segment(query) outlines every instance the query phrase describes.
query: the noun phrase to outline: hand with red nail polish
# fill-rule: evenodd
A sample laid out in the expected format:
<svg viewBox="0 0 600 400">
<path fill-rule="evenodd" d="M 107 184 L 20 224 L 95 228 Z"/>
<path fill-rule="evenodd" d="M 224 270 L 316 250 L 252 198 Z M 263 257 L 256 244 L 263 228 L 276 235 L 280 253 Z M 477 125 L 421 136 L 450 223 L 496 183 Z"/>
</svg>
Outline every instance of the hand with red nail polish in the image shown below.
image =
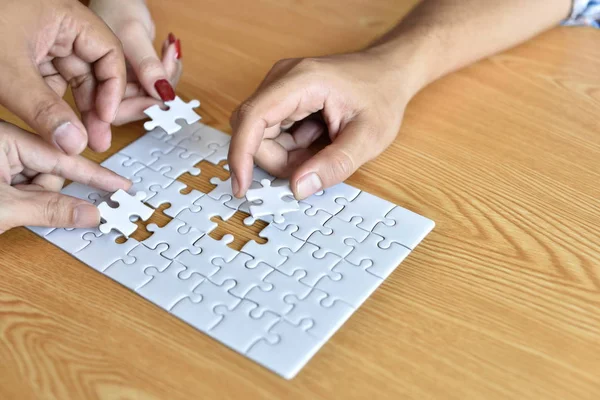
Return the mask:
<svg viewBox="0 0 600 400">
<path fill-rule="evenodd" d="M 0 59 L 0 103 L 23 120 L 47 141 L 66 154 L 78 154 L 88 146 L 94 151 L 106 151 L 110 145 L 111 137 L 110 126 L 114 119 L 125 91 L 126 75 L 124 56 L 117 38 L 96 15 L 76 0 L 4 0 L 0 17 L 0 51 L 3 55 Z M 74 111 L 62 98 L 70 85 L 76 105 L 81 115 L 81 120 Z"/>
<path fill-rule="evenodd" d="M 115 126 L 145 118 L 143 111 L 152 105 L 171 100 L 175 97 L 174 89 L 182 73 L 181 52 L 181 41 L 173 33 L 169 33 L 162 46 L 162 57 L 159 58 L 153 46 L 155 35 L 155 27 L 145 1 L 141 0 L 91 0 L 89 4 L 90 9 L 106 22 L 121 41 L 128 65 L 129 76 L 125 96 L 121 104 L 115 122 Z"/>
<path fill-rule="evenodd" d="M 0 234 L 14 227 L 21 226 L 76 227 L 96 227 L 100 221 L 99 213 L 96 207 L 87 201 L 74 198 L 58 193 L 67 179 L 111 192 L 121 189 L 128 190 L 132 182 L 79 155 L 69 156 L 47 143 L 41 138 L 6 122 L 0 122 Z"/>
</svg>

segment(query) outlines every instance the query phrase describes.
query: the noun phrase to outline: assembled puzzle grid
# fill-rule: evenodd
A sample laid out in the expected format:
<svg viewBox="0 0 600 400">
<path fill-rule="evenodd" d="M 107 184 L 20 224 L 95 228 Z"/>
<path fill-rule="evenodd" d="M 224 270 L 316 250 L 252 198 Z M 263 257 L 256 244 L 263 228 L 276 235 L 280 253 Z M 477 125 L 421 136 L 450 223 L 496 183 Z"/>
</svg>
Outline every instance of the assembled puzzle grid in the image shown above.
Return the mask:
<svg viewBox="0 0 600 400">
<path fill-rule="evenodd" d="M 185 103 L 177 97 L 166 111 L 156 106 L 145 112 L 153 119 L 144 125 L 152 130 L 105 161 L 104 166 L 133 181 L 130 192 L 107 193 L 76 183 L 69 184 L 62 192 L 98 204 L 104 222 L 96 229 L 57 229 L 31 227 L 33 231 L 85 263 L 222 343 L 288 379 L 293 378 L 318 350 L 389 275 L 434 227 L 433 221 L 349 185 L 340 184 L 299 202 L 291 200 L 288 182 L 276 179 L 256 167 L 253 186 L 246 201 L 234 198 L 231 193 L 230 180 L 210 179 L 216 187 L 207 194 L 194 190 L 184 195 L 180 191 L 187 186 L 176 180 L 184 173 L 201 174 L 195 165 L 204 159 L 216 165 L 227 158 L 229 136 L 198 122 L 201 118 L 192 110 L 200 104 L 196 101 Z M 217 241 L 208 234 L 218 226 L 210 219 L 216 215 L 227 221 L 238 210 L 253 214 L 243 222 L 251 225 L 257 217 L 269 223 L 258 235 L 268 240 L 264 245 L 251 240 L 239 251 L 230 248 L 231 234 Z M 133 218 L 146 219 L 164 203 L 171 203 L 164 213 L 172 218 L 164 227 L 148 224 L 152 236 L 140 242 L 131 237 L 119 244 L 115 239 L 128 236 L 137 228 Z"/>
</svg>

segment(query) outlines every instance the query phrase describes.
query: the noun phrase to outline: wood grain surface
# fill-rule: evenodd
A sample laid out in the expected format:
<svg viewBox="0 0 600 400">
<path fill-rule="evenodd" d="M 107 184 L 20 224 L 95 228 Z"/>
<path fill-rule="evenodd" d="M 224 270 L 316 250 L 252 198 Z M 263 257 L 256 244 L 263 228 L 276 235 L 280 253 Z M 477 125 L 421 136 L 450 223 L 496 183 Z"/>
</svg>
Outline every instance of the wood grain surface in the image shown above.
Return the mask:
<svg viewBox="0 0 600 400">
<path fill-rule="evenodd" d="M 535 399 L 600 399 L 600 138 L 598 118 L 600 107 L 600 32 L 585 28 L 557 28 L 519 47 L 471 66 L 428 87 L 410 103 L 399 138 L 381 157 L 360 169 L 348 182 L 435 220 L 438 226 L 292 381 L 284 380 L 211 339 L 20 227 L 0 236 L 0 399 L 88 399 L 294 398 Z M 227 131 L 229 112 L 252 92 L 273 63 L 282 58 L 356 50 L 392 26 L 415 1 L 383 0 L 226 1 L 150 0 L 160 40 L 171 30 L 182 39 L 185 71 L 178 92 L 183 97 L 201 99 L 204 122 Z M 108 154 L 85 154 L 99 162 L 143 134 L 140 123 L 115 129 L 113 145 Z M 247 239 L 257 232 L 242 231 L 239 219 L 219 229 Z M 0 117 L 11 119 L 3 110 Z"/>
</svg>

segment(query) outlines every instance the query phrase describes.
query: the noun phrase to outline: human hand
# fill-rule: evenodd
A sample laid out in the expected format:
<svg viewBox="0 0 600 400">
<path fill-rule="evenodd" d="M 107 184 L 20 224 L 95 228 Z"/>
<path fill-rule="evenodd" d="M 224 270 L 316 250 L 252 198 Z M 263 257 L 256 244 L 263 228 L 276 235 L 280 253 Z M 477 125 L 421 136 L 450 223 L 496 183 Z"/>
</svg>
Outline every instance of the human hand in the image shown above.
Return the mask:
<svg viewBox="0 0 600 400">
<path fill-rule="evenodd" d="M 411 96 L 410 90 L 401 83 L 402 72 L 374 53 L 364 52 L 316 58 L 283 60 L 276 63 L 254 94 L 233 113 L 231 120 L 233 132 L 229 154 L 229 163 L 232 174 L 232 189 L 235 196 L 242 197 L 252 182 L 253 162 L 274 175 L 289 178 L 296 199 L 302 199 L 348 178 L 358 167 L 377 156 L 390 145 L 398 133 L 405 107 Z M 332 143 L 314 155 L 308 148 L 320 136 L 327 132 Z M 313 117 L 320 114 L 322 123 Z M 292 131 L 281 130 L 294 125 Z"/>
<path fill-rule="evenodd" d="M 98 208 L 88 202 L 58 193 L 63 185 L 65 178 L 111 192 L 119 189 L 128 190 L 131 185 L 130 181 L 78 155 L 68 156 L 44 141 L 38 136 L 22 130 L 14 125 L 0 121 L 0 234 L 14 227 L 27 225 L 34 226 L 63 227 L 91 227 L 99 225 L 100 219 Z"/>
<path fill-rule="evenodd" d="M 100 19 L 76 0 L 4 0 L 0 17 L 0 51 L 3 55 L 0 59 L 0 103 L 22 119 L 45 139 L 68 154 L 78 154 L 88 145 L 95 151 L 105 151 L 110 145 L 111 136 L 110 125 L 115 116 L 125 89 L 126 78 L 124 58 L 118 40 Z M 81 114 L 82 121 L 62 98 L 70 84 L 76 104 Z"/>
<path fill-rule="evenodd" d="M 175 97 L 174 89 L 182 73 L 181 52 L 181 42 L 171 33 L 162 45 L 161 58 L 159 59 L 153 46 L 153 41 L 155 37 L 155 27 L 145 1 L 141 0 L 91 0 L 89 6 L 93 11 L 105 21 L 121 41 L 127 62 L 128 72 L 128 82 L 124 97 L 115 120 L 115 126 L 145 118 L 143 111 L 150 106 L 171 100 Z"/>
</svg>

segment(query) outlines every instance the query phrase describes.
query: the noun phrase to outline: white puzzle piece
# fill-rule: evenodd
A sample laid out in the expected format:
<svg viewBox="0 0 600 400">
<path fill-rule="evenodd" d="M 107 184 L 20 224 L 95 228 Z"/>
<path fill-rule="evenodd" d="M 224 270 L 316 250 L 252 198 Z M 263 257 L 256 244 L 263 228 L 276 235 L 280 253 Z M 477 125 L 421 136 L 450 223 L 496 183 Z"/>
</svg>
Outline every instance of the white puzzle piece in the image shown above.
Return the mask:
<svg viewBox="0 0 600 400">
<path fill-rule="evenodd" d="M 283 213 L 297 211 L 299 207 L 297 200 L 284 200 L 285 197 L 293 196 L 289 183 L 283 184 L 281 181 L 278 186 L 274 181 L 273 185 L 267 178 L 261 181 L 262 187 L 257 189 L 249 189 L 246 194 L 247 200 L 251 202 L 258 201 L 263 202 L 258 205 L 250 204 L 250 212 L 253 218 L 257 218 L 262 216 L 271 215 L 276 223 L 284 223 Z"/>
<path fill-rule="evenodd" d="M 223 204 L 228 207 L 237 210 L 246 200 L 243 198 L 236 198 L 233 194 L 231 180 L 231 176 L 224 181 L 216 177 L 210 178 L 210 183 L 217 186 L 213 190 L 208 193 L 209 196 L 217 200 L 226 200 Z M 226 165 L 223 167 L 227 170 L 229 170 L 228 166 Z"/>
<path fill-rule="evenodd" d="M 357 225 L 360 228 L 370 232 L 378 222 L 385 220 L 387 213 L 393 209 L 395 204 L 366 192 L 361 192 L 357 197 L 350 201 L 344 198 L 340 198 L 336 199 L 336 203 L 345 206 L 336 216 L 344 221 L 349 222 L 355 220 L 359 221 Z"/>
<path fill-rule="evenodd" d="M 128 193 L 122 190 L 118 190 L 109 198 L 118 204 L 118 208 L 111 208 L 106 202 L 100 204 L 98 207 L 101 217 L 105 222 L 99 225 L 100 232 L 107 234 L 113 229 L 117 230 L 128 238 L 138 227 L 130 221 L 131 216 L 136 216 L 145 221 L 149 219 L 155 211 L 141 202 L 146 196 L 145 192 L 139 192 L 134 196 L 129 195 Z"/>
<path fill-rule="evenodd" d="M 315 253 L 319 253 L 320 248 L 310 243 L 304 243 L 297 252 L 293 252 L 289 249 L 284 248 L 278 252 L 287 258 L 280 266 L 275 268 L 289 276 L 294 276 L 297 271 L 301 271 L 301 275 L 300 282 L 312 287 L 324 276 L 335 276 L 336 274 L 332 273 L 332 269 L 342 258 L 333 253 L 325 253 L 322 258 L 316 257 Z"/>
<path fill-rule="evenodd" d="M 89 239 L 84 239 L 84 235 L 88 233 L 92 233 L 98 236 L 102 234 L 97 228 L 81 228 L 73 229 L 57 228 L 47 234 L 44 238 L 66 252 L 73 254 L 88 246 L 90 243 Z"/>
<path fill-rule="evenodd" d="M 301 201 L 302 202 L 310 205 L 312 207 L 306 211 L 308 215 L 313 215 L 320 210 L 324 211 L 329 214 L 335 215 L 343 209 L 343 205 L 339 204 L 336 200 L 340 199 L 344 199 L 348 201 L 351 201 L 358 196 L 361 191 L 358 189 L 344 183 L 340 183 L 315 194 Z"/>
<path fill-rule="evenodd" d="M 116 153 L 104 161 L 100 165 L 128 179 L 133 179 L 136 173 L 146 167 L 140 162 L 135 160 L 131 157 L 120 153 Z"/>
<path fill-rule="evenodd" d="M 219 265 L 215 260 L 230 261 L 240 253 L 227 246 L 234 240 L 233 236 L 229 234 L 225 235 L 220 240 L 215 240 L 206 234 L 194 243 L 194 251 L 200 251 L 197 253 L 193 253 L 189 250 L 185 250 L 174 259 L 188 267 L 187 273 L 198 273 L 206 277 L 212 277 L 216 272 L 220 270 Z"/>
<path fill-rule="evenodd" d="M 153 278 L 135 291 L 150 301 L 168 311 L 181 300 L 187 297 L 195 296 L 193 291 L 205 278 L 198 274 L 191 274 L 187 277 L 182 273 L 186 271 L 186 267 L 173 260 L 170 265 L 162 272 L 153 267 L 149 267 L 144 272 Z"/>
<path fill-rule="evenodd" d="M 153 170 L 148 167 L 144 167 L 143 169 L 135 173 L 133 180 L 134 183 L 128 192 L 131 193 L 135 193 L 141 191 L 146 193 L 147 195 L 145 202 L 149 204 L 149 200 L 155 196 L 157 192 L 162 191 L 174 182 L 174 180 L 165 176 L 160 173 Z"/>
<path fill-rule="evenodd" d="M 160 255 L 159 251 L 151 249 L 143 245 L 138 244 L 122 259 L 117 260 L 104 271 L 104 274 L 132 290 L 136 290 L 151 280 L 151 276 L 146 274 L 145 270 L 151 267 L 155 268 L 158 272 L 163 272 L 172 261 Z"/>
<path fill-rule="evenodd" d="M 81 199 L 89 202 L 96 205 L 100 204 L 105 196 L 107 196 L 109 193 L 105 191 L 87 186 L 77 182 L 72 182 L 72 183 L 64 187 L 61 191 L 62 194 Z"/>
<path fill-rule="evenodd" d="M 229 147 L 228 145 L 220 146 L 215 143 L 212 143 L 208 146 L 212 151 L 209 156 L 206 157 L 205 160 L 217 166 L 220 162 L 227 160 L 228 155 Z"/>
<path fill-rule="evenodd" d="M 178 181 L 174 181 L 164 189 L 158 186 L 151 187 L 151 189 L 156 191 L 156 195 L 146 201 L 150 205 L 155 208 L 159 208 L 162 204 L 170 203 L 170 207 L 164 210 L 164 214 L 174 218 L 185 209 L 191 209 L 197 211 L 201 210 L 199 206 L 195 206 L 194 202 L 204 196 L 204 194 L 196 190 L 191 190 L 190 193 L 184 194 L 181 192 L 188 187 L 183 183 Z"/>
<path fill-rule="evenodd" d="M 363 260 L 367 260 L 369 265 L 367 271 L 382 279 L 386 279 L 389 275 L 410 253 L 410 249 L 395 243 L 390 243 L 390 246 L 386 248 L 381 247 L 384 241 L 384 237 L 371 233 L 362 242 L 358 242 L 354 239 L 346 239 L 345 243 L 353 247 L 353 249 L 344 259 L 355 265 L 361 265 Z"/>
<path fill-rule="evenodd" d="M 259 237 L 267 239 L 267 243 L 263 244 L 259 244 L 253 240 L 249 241 L 242 247 L 241 252 L 251 255 L 255 259 L 249 262 L 249 267 L 254 267 L 260 262 L 264 262 L 271 267 L 276 268 L 284 262 L 286 258 L 278 252 L 282 249 L 289 249 L 294 252 L 298 250 L 302 246 L 304 242 L 296 238 L 291 235 L 291 228 L 284 231 L 279 230 L 272 225 L 269 225 L 259 233 Z"/>
<path fill-rule="evenodd" d="M 396 206 L 386 215 L 385 220 L 377 224 L 373 230 L 373 232 L 385 238 L 381 245 L 386 248 L 393 242 L 398 243 L 411 249 L 415 248 L 431 231 L 435 227 L 435 223 L 431 220 L 404 208 Z"/>
<path fill-rule="evenodd" d="M 183 221 L 176 219 L 172 219 L 168 224 L 163 227 L 159 227 L 155 224 L 150 224 L 145 228 L 150 232 L 154 233 L 141 243 L 153 249 L 157 249 L 160 245 L 160 254 L 166 258 L 173 259 L 186 249 L 197 254 L 200 250 L 193 245 L 204 233 L 199 231 L 188 225 Z"/>
<path fill-rule="evenodd" d="M 264 280 L 268 287 L 264 289 L 259 286 L 252 288 L 245 297 L 259 305 L 254 313 L 261 314 L 268 311 L 278 315 L 283 316 L 289 312 L 293 307 L 290 303 L 286 302 L 287 296 L 295 296 L 301 298 L 305 297 L 310 292 L 311 288 L 303 284 L 298 281 L 299 275 L 291 277 L 284 274 L 276 270 L 274 270 L 265 277 Z"/>
<path fill-rule="evenodd" d="M 230 293 L 238 297 L 243 298 L 252 288 L 257 287 L 266 289 L 270 289 L 271 285 L 263 281 L 266 276 L 274 270 L 272 268 L 263 263 L 251 268 L 247 266 L 248 261 L 254 259 L 250 256 L 241 252 L 229 262 L 219 257 L 212 262 L 221 268 L 208 279 L 215 283 L 221 285 L 228 281 L 232 281 L 236 284 L 230 289 Z"/>
<path fill-rule="evenodd" d="M 126 162 L 125 166 L 134 160 L 146 166 L 149 166 L 158 159 L 156 153 L 170 153 L 175 147 L 157 139 L 149 135 L 144 135 L 124 148 L 118 153 L 122 156 L 130 157 L 131 160 L 127 161 Z M 111 161 L 110 165 L 115 165 L 115 163 Z"/>
<path fill-rule="evenodd" d="M 235 210 L 225 206 L 221 200 L 216 200 L 208 196 L 204 196 L 194 202 L 194 206 L 198 206 L 201 208 L 197 211 L 187 208 L 177 215 L 177 219 L 184 221 L 193 227 L 205 233 L 209 233 L 216 228 L 218 224 L 210 219 L 214 217 L 220 217 L 224 222 L 230 218 L 235 214 Z"/>
<path fill-rule="evenodd" d="M 173 134 L 181 129 L 181 125 L 177 124 L 177 120 L 181 119 L 185 120 L 188 124 L 192 124 L 200 120 L 200 116 L 193 111 L 196 108 L 200 106 L 200 102 L 196 100 L 193 100 L 188 103 L 186 103 L 177 96 L 174 100 L 165 102 L 165 106 L 169 108 L 166 111 L 157 105 L 152 106 L 143 112 L 153 120 L 144 123 L 144 127 L 148 132 L 158 127 L 162 128 L 167 134 Z"/>
<path fill-rule="evenodd" d="M 328 228 L 329 232 L 316 231 L 308 238 L 308 242 L 312 243 L 320 247 L 319 251 L 314 254 L 318 257 L 323 257 L 326 252 L 331 252 L 341 257 L 347 256 L 353 248 L 344 242 L 347 239 L 354 239 L 361 243 L 367 237 L 368 233 L 352 224 L 336 217 L 332 217 L 324 224 L 324 228 Z"/>
<path fill-rule="evenodd" d="M 202 156 L 193 153 L 189 153 L 187 150 L 177 147 L 167 153 L 157 152 L 151 154 L 156 157 L 152 163 L 148 165 L 150 168 L 170 178 L 175 179 L 186 173 L 196 176 L 200 174 L 200 169 L 194 167 L 202 160 Z"/>
<path fill-rule="evenodd" d="M 314 232 L 319 231 L 323 233 L 330 231 L 331 230 L 324 228 L 324 224 L 333 216 L 319 209 L 315 214 L 311 215 L 307 214 L 307 211 L 311 206 L 300 202 L 298 211 L 296 212 L 286 214 L 284 223 L 273 223 L 278 228 L 284 230 L 290 225 L 294 227 L 294 231 L 292 235 L 297 238 L 306 241 Z"/>
<path fill-rule="evenodd" d="M 90 241 L 89 245 L 74 253 L 73 255 L 80 260 L 95 269 L 102 272 L 112 264 L 118 260 L 126 258 L 128 253 L 140 243 L 131 237 L 123 244 L 116 243 L 116 239 L 121 236 L 118 232 L 112 232 L 97 236 L 92 232 L 83 234 L 83 238 Z"/>
</svg>

